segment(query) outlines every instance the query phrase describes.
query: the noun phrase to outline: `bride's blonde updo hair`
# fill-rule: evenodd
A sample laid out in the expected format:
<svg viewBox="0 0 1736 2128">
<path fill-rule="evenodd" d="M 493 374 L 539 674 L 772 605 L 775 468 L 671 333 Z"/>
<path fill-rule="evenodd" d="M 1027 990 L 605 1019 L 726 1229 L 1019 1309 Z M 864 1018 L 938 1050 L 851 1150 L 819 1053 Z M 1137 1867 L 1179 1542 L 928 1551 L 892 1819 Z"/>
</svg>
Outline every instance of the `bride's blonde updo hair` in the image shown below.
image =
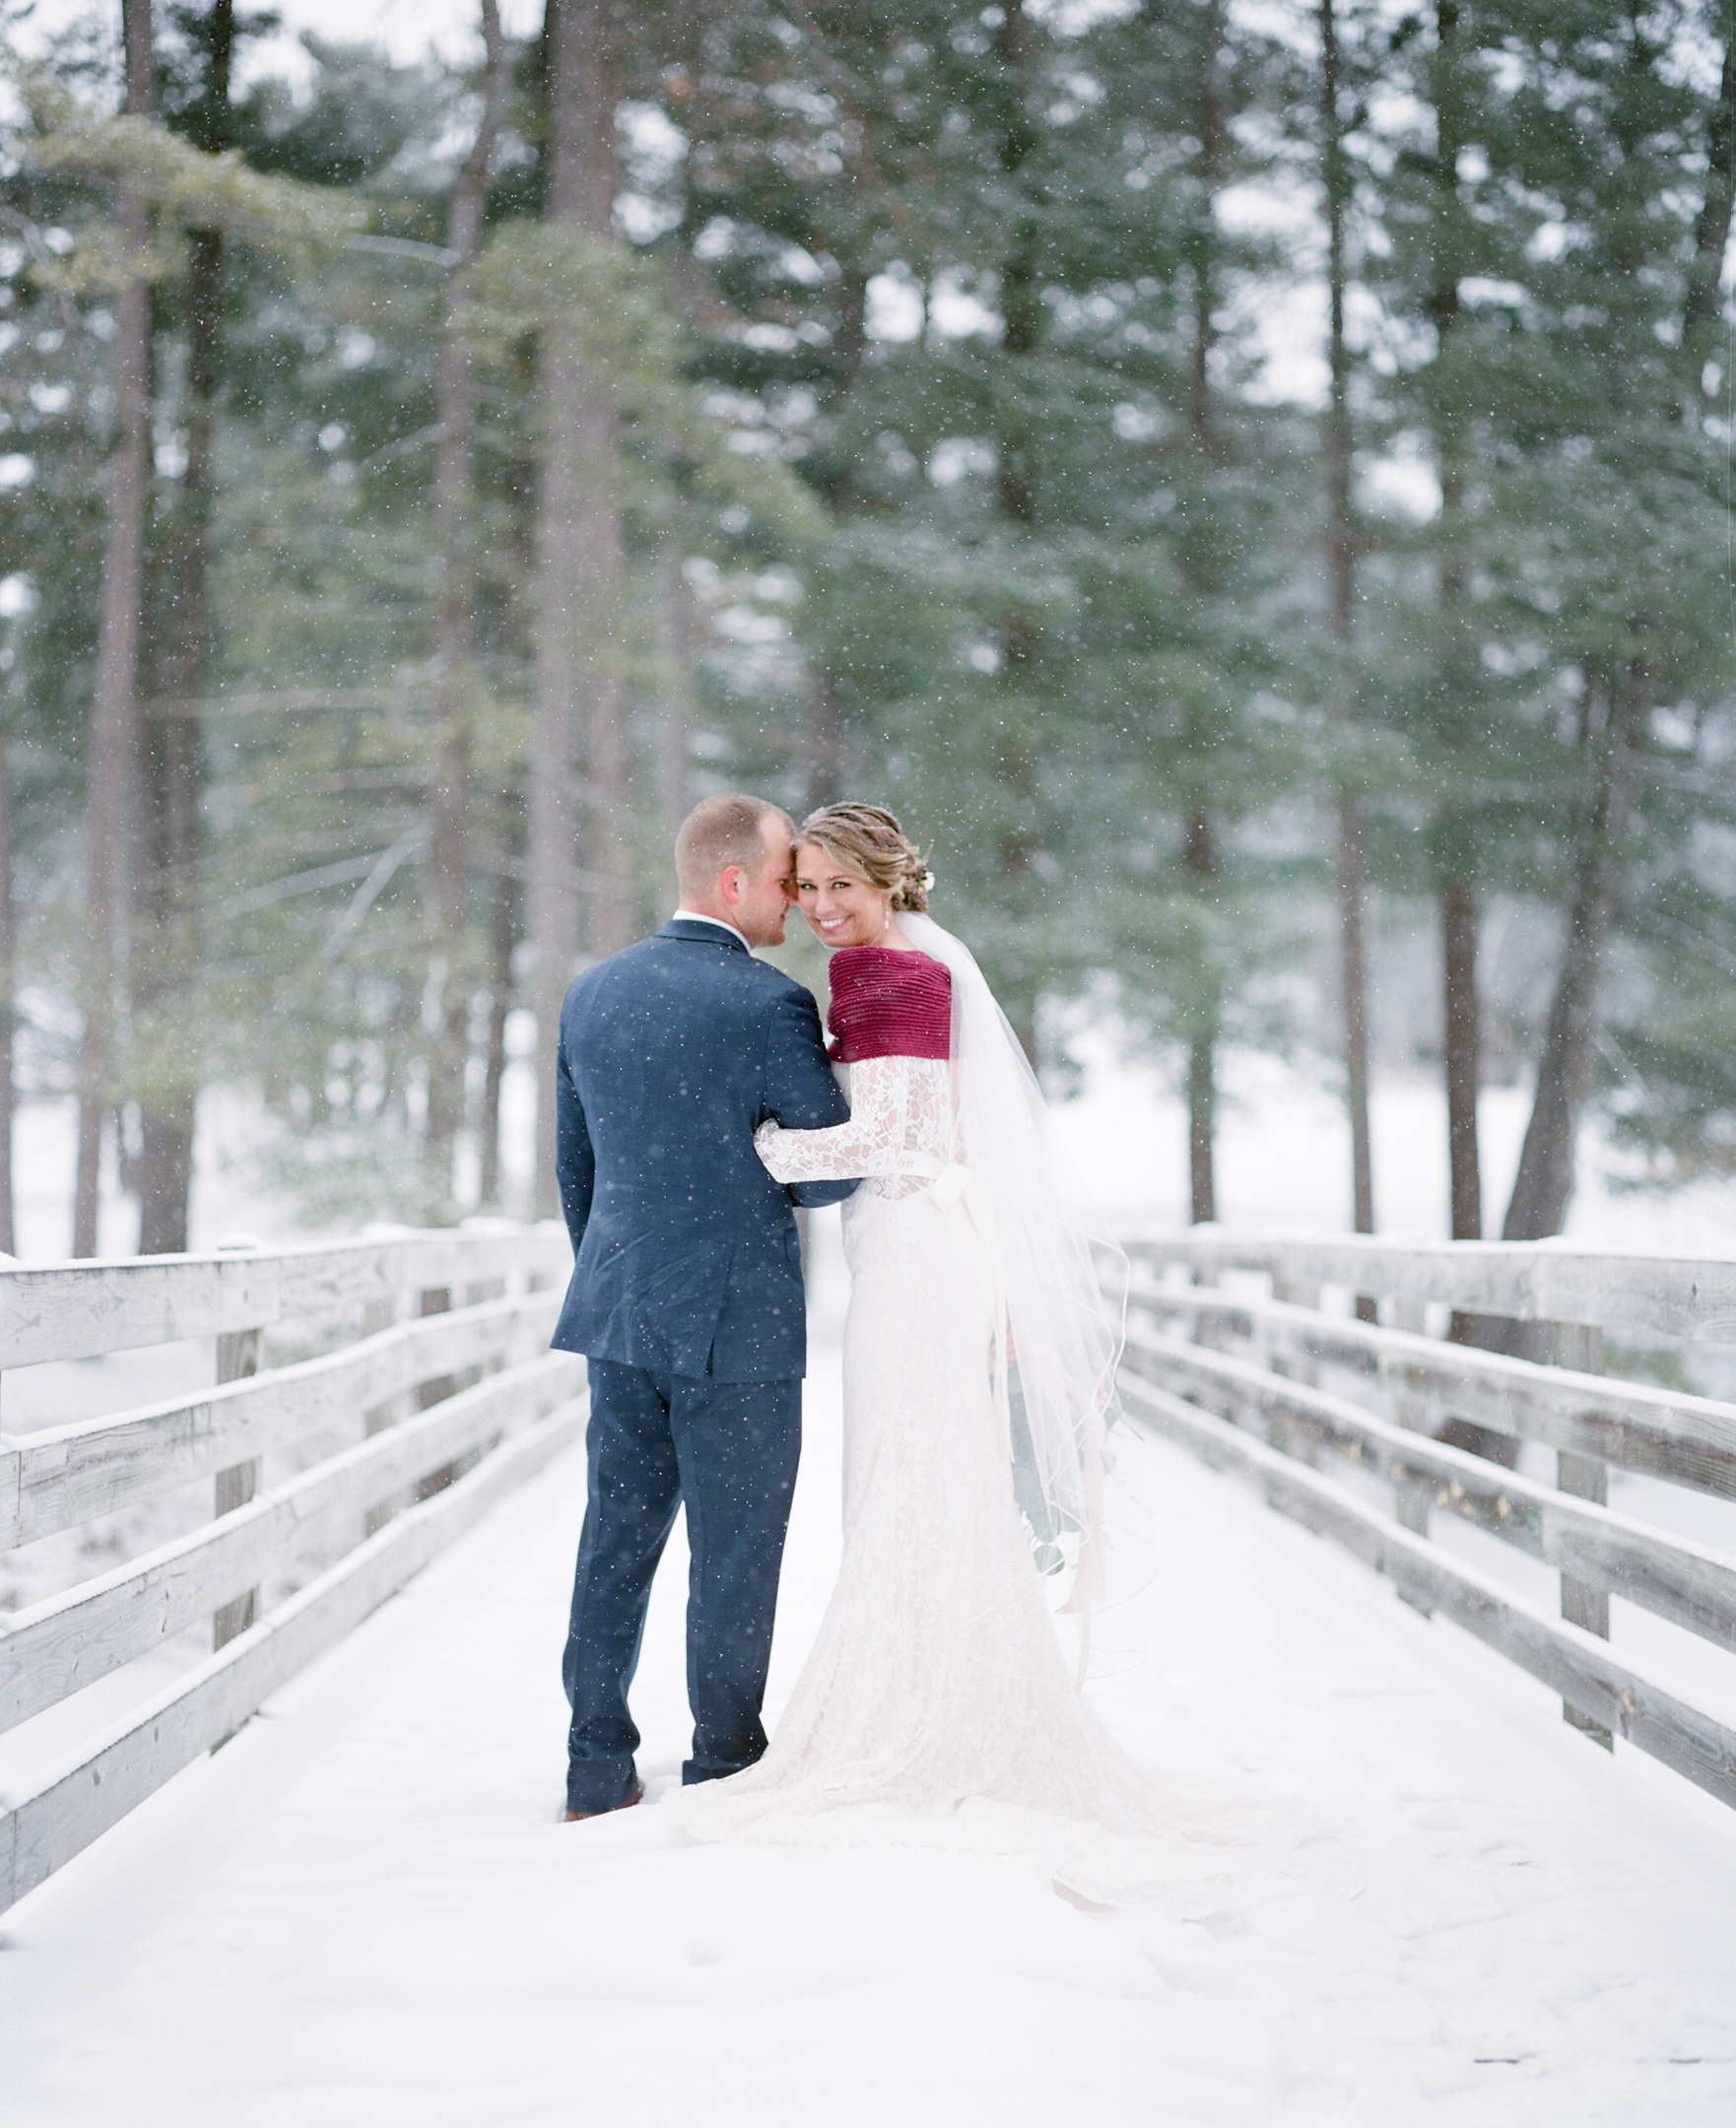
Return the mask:
<svg viewBox="0 0 1736 2128">
<path fill-rule="evenodd" d="M 800 827 L 797 843 L 815 842 L 843 869 L 860 877 L 879 890 L 891 890 L 893 911 L 926 912 L 931 879 L 923 853 L 906 838 L 896 817 L 885 808 L 865 803 L 845 802 L 819 808 Z"/>
</svg>

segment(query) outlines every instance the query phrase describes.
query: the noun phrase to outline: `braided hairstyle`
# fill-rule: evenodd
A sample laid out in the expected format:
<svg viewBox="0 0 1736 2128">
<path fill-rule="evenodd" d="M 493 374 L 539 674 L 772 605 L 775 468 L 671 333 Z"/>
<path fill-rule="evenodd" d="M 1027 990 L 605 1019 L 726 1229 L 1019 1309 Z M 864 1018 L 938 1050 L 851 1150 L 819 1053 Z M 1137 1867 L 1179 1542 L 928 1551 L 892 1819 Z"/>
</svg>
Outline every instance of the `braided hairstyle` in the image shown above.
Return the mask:
<svg viewBox="0 0 1736 2128">
<path fill-rule="evenodd" d="M 801 826 L 797 841 L 817 843 L 841 868 L 862 878 L 879 890 L 891 890 L 893 911 L 926 912 L 932 879 L 922 852 L 905 836 L 896 817 L 887 809 L 867 803 L 844 802 L 816 809 Z"/>
</svg>

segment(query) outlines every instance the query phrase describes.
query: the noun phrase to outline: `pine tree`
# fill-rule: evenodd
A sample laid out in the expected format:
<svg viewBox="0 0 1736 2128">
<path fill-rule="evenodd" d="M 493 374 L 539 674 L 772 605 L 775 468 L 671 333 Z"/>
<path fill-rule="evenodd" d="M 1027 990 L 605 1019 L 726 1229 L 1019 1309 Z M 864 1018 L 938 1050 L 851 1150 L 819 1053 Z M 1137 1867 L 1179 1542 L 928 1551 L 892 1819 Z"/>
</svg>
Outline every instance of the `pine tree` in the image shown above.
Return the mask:
<svg viewBox="0 0 1736 2128">
<path fill-rule="evenodd" d="M 107 541 L 103 564 L 87 771 L 85 880 L 89 924 L 78 1088 L 77 1168 L 73 1212 L 72 1255 L 96 1255 L 99 1178 L 103 1124 L 114 1103 L 119 984 L 124 980 L 121 936 L 128 915 L 130 843 L 137 815 L 138 701 L 151 461 L 150 293 L 141 264 L 151 232 L 148 200 L 136 177 L 122 184 L 120 208 L 122 271 L 114 292 L 112 387 L 117 432 L 107 480 Z M 126 116 L 147 121 L 156 106 L 155 57 L 150 0 L 123 0 Z"/>
</svg>

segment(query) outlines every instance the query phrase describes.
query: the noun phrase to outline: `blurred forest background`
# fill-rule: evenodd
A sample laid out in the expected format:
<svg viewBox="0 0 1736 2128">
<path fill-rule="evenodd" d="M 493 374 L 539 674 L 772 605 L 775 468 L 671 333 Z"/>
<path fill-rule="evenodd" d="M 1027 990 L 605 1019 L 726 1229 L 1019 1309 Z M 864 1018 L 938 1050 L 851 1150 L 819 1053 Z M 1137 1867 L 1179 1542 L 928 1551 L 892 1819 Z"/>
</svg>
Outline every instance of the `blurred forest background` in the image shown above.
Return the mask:
<svg viewBox="0 0 1736 2128">
<path fill-rule="evenodd" d="M 141 1251 L 184 1248 L 195 1135 L 215 1091 L 254 1103 L 264 1167 L 319 1221 L 524 1211 L 500 1157 L 509 1030 L 541 1055 L 569 974 L 668 913 L 672 825 L 706 790 L 746 787 L 802 810 L 844 793 L 890 802 L 934 855 L 938 914 L 967 935 L 1055 1087 L 1082 1018 L 1170 1066 L 1188 1108 L 1192 1217 L 1215 1216 L 1214 1132 L 1227 1058 L 1256 1048 L 1325 1059 L 1351 1110 L 1346 1209 L 1372 1228 L 1367 1098 L 1374 1039 L 1444 1076 L 1454 1235 L 1559 1232 L 1589 1114 L 1658 1187 L 1736 1167 L 1736 582 L 1732 526 L 1732 0 L 550 0 L 538 33 L 512 40 L 483 0 L 466 68 L 311 39 L 294 80 L 248 63 L 272 18 L 226 0 L 116 0 L 44 45 L 11 0 L 0 200 L 0 1250 L 12 1250 L 14 1104 L 77 1098 L 66 1246 L 92 1254 L 103 1162 L 139 1200 Z M 1534 1090 L 1511 1201 L 1485 1202 L 1475 1096 L 1494 1077 Z"/>
</svg>

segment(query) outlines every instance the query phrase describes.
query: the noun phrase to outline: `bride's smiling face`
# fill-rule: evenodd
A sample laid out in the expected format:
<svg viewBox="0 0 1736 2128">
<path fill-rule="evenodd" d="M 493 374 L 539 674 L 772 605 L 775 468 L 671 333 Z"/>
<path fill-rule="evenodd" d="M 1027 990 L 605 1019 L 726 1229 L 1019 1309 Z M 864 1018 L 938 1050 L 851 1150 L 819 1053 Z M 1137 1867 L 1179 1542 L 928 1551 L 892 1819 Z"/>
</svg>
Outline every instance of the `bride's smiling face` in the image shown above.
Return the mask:
<svg viewBox="0 0 1736 2128">
<path fill-rule="evenodd" d="M 841 868 L 837 860 L 815 842 L 806 842 L 796 852 L 794 872 L 794 898 L 812 929 L 829 949 L 892 943 L 890 917 L 892 894 Z"/>
</svg>

